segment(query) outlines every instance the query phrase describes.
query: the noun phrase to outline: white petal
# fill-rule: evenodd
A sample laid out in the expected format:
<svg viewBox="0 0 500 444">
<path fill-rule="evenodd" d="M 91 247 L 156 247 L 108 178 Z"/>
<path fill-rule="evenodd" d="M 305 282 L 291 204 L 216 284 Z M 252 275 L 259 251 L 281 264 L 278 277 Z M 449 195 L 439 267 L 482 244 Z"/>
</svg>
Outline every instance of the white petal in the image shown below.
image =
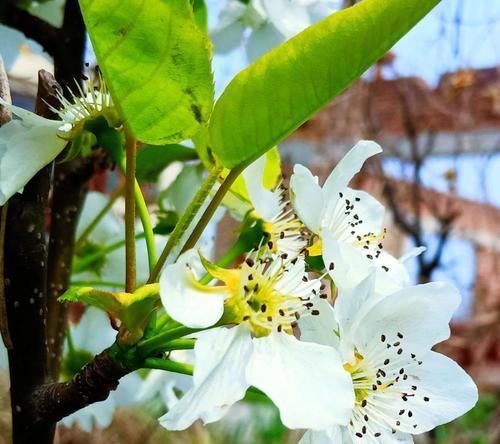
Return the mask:
<svg viewBox="0 0 500 444">
<path fill-rule="evenodd" d="M 311 279 L 305 282 L 303 279 L 305 275 L 305 269 L 306 265 L 302 256 L 299 256 L 294 264 L 289 265 L 286 267 L 287 271 L 283 273 L 281 278 L 275 283 L 275 288 L 279 293 L 294 297 L 314 297 L 314 293 L 319 294 L 319 290 L 321 286 L 321 281 L 318 279 Z M 281 267 L 281 261 L 275 259 L 272 265 L 276 267 L 275 273 L 277 273 Z"/>
<path fill-rule="evenodd" d="M 377 259 L 375 259 L 377 279 L 376 280 L 376 292 L 381 295 L 387 295 L 398 291 L 410 285 L 410 277 L 407 269 L 403 263 L 382 249 Z"/>
<path fill-rule="evenodd" d="M 242 325 L 231 329 L 219 328 L 205 332 L 198 338 L 195 347 L 196 362 L 194 376 L 194 387 L 186 393 L 183 397 L 167 414 L 160 418 L 161 425 L 170 430 L 182 430 L 188 427 L 196 420 L 201 418 L 208 422 L 219 420 L 233 403 L 243 398 L 249 385 L 245 377 L 245 369 L 251 353 L 252 345 L 250 334 Z"/>
<path fill-rule="evenodd" d="M 286 37 L 282 34 L 279 31 L 273 24 L 268 22 L 253 30 L 246 45 L 246 51 L 249 61 L 252 62 L 282 43 L 286 40 Z"/>
<path fill-rule="evenodd" d="M 62 122 L 58 121 L 47 119 L 36 114 L 23 108 L 13 105 L 0 98 L 0 106 L 4 106 L 10 110 L 14 114 L 21 119 L 22 123 L 26 126 L 35 126 L 51 128 L 51 129 L 56 130 L 60 127 L 61 123 Z"/>
<path fill-rule="evenodd" d="M 478 399 L 478 391 L 474 382 L 470 377 L 456 362 L 441 354 L 431 351 L 422 359 L 423 364 L 415 369 L 416 383 L 419 387 L 414 393 L 416 397 L 408 398 L 407 402 L 400 401 L 400 408 L 411 409 L 413 416 L 404 420 L 399 429 L 408 433 L 419 434 L 430 430 L 439 425 L 447 423 L 459 417 L 474 407 Z M 429 401 L 424 401 L 424 397 L 428 397 Z M 413 427 L 416 423 L 417 427 Z"/>
<path fill-rule="evenodd" d="M 40 125 L 38 119 L 34 118 L 26 122 L 14 120 L 0 128 L 0 205 L 4 204 L 12 195 L 21 190 L 38 171 L 55 159 L 68 143 L 58 136 L 57 129 L 51 124 L 55 123 L 32 114 L 43 121 Z M 32 121 L 37 123 L 32 125 Z"/>
<path fill-rule="evenodd" d="M 355 145 L 340 161 L 325 182 L 324 187 L 325 195 L 337 195 L 342 189 L 346 188 L 353 176 L 360 171 L 365 161 L 370 157 L 383 151 L 379 145 L 372 141 L 362 140 Z"/>
<path fill-rule="evenodd" d="M 322 226 L 328 228 L 334 235 L 337 240 L 359 244 L 359 235 L 363 236 L 370 233 L 376 235 L 382 234 L 385 209 L 383 205 L 368 193 L 362 191 L 345 188 L 336 195 L 325 193 L 327 201 L 325 210 L 323 214 Z M 346 211 L 346 206 L 350 206 L 350 210 Z M 342 192 L 342 198 L 339 197 Z"/>
<path fill-rule="evenodd" d="M 404 264 L 405 264 L 410 260 L 413 258 L 417 257 L 425 252 L 427 248 L 422 246 L 418 247 L 414 247 L 409 250 L 409 251 L 399 258 L 399 261 Z"/>
<path fill-rule="evenodd" d="M 247 369 L 248 382 L 266 393 L 279 409 L 283 424 L 289 428 L 302 428 L 323 429 L 335 424 L 344 424 L 348 422 L 354 402 L 354 392 L 350 375 L 344 370 L 339 356 L 335 349 L 317 344 L 301 342 L 288 334 L 272 332 L 268 337 L 254 339 L 254 350 Z"/>
<path fill-rule="evenodd" d="M 428 351 L 433 345 L 448 338 L 450 333 L 449 324 L 452 315 L 460 303 L 460 295 L 454 287 L 446 283 L 435 282 L 427 284 L 409 287 L 379 300 L 363 318 L 351 329 L 358 340 L 357 345 L 362 349 L 361 353 L 379 346 L 381 334 L 389 338 L 395 338 L 399 333 L 405 336 L 401 346 L 405 354 L 413 353 L 419 356 Z"/>
<path fill-rule="evenodd" d="M 314 308 L 321 313 L 317 316 L 309 316 L 301 317 L 298 323 L 301 332 L 300 339 L 305 342 L 312 342 L 336 348 L 339 346 L 339 339 L 335 331 L 337 328 L 337 323 L 333 308 L 330 303 L 325 300 L 317 298 L 314 302 Z"/>
<path fill-rule="evenodd" d="M 315 23 L 321 20 L 337 11 L 339 6 L 338 1 L 335 0 L 331 1 L 310 1 L 304 2 L 307 4 L 307 8 L 310 18 L 311 23 Z"/>
<path fill-rule="evenodd" d="M 350 244 L 345 242 L 338 242 L 329 231 L 325 230 L 322 232 L 323 254 L 323 258 L 330 275 L 338 288 L 353 288 L 375 271 L 375 266 L 374 262 L 365 257 L 357 248 Z"/>
<path fill-rule="evenodd" d="M 176 263 L 171 265 L 167 265 L 163 271 L 160 278 L 160 294 L 163 306 L 172 318 L 190 328 L 205 328 L 214 325 L 222 316 L 224 309 L 224 300 L 227 295 L 227 291 L 222 288 L 220 292 L 210 291 L 205 291 L 194 283 L 197 278 L 190 267 L 190 263 L 193 262 L 197 254 L 195 250 L 189 250 L 179 257 Z"/>
<path fill-rule="evenodd" d="M 104 245 L 108 245 L 116 241 L 122 240 L 124 231 L 123 220 L 119 218 L 111 211 L 104 216 L 92 231 L 88 238 L 93 242 Z M 76 238 L 79 238 L 84 231 L 95 219 L 102 210 L 109 202 L 109 196 L 99 192 L 92 191 L 87 193 L 82 211 L 79 218 L 78 222 Z"/>
<path fill-rule="evenodd" d="M 99 427 L 104 428 L 108 427 L 111 423 L 116 409 L 116 406 L 113 394 L 111 394 L 106 400 L 92 404 L 62 419 L 61 423 L 67 427 L 71 427 L 75 422 L 84 431 L 88 433 L 92 432 L 94 423 L 95 422 Z"/>
<path fill-rule="evenodd" d="M 264 2 L 264 8 L 268 17 L 268 19 L 279 31 L 286 39 L 289 39 L 302 31 L 312 24 L 307 10 L 297 2 L 291 2 L 287 0 L 273 0 Z"/>
<path fill-rule="evenodd" d="M 214 46 L 216 52 L 224 54 L 227 53 L 240 46 L 245 27 L 240 20 L 248 7 L 236 0 L 231 0 L 223 8 L 218 18 L 218 22 L 215 28 L 210 30 L 209 34 Z"/>
<path fill-rule="evenodd" d="M 318 176 L 313 176 L 310 170 L 299 164 L 294 165 L 294 172 L 290 180 L 290 185 L 292 201 L 295 210 L 299 218 L 309 229 L 315 233 L 319 232 L 320 226 L 322 219 L 325 203 L 323 192 L 318 183 Z"/>
<path fill-rule="evenodd" d="M 243 175 L 250 200 L 257 213 L 266 221 L 270 221 L 280 213 L 280 192 L 276 193 L 269 190 L 264 187 L 263 180 L 266 162 L 266 155 L 263 155 L 244 170 Z"/>
<path fill-rule="evenodd" d="M 310 430 L 305 433 L 299 442 L 299 444 L 351 444 L 352 440 L 343 438 L 347 438 L 345 435 L 346 428 L 342 426 L 335 426 L 328 429 L 320 431 L 314 431 Z"/>
<path fill-rule="evenodd" d="M 98 354 L 111 345 L 116 340 L 116 332 L 110 328 L 110 322 L 107 314 L 103 311 L 94 307 L 87 307 L 79 323 L 71 328 L 71 333 L 73 342 L 76 349 L 82 349 L 94 354 Z M 94 333 L 99 331 L 99 335 Z"/>
</svg>

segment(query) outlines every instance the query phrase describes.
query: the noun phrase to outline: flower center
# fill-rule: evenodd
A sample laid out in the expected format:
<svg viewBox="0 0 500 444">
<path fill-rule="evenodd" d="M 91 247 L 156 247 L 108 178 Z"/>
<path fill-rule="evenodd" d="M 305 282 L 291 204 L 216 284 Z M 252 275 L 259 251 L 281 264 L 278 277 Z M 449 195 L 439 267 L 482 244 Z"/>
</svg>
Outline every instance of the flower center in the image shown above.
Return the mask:
<svg viewBox="0 0 500 444">
<path fill-rule="evenodd" d="M 226 303 L 236 315 L 237 323 L 246 322 L 256 337 L 268 336 L 273 331 L 284 332 L 292 334 L 299 318 L 306 314 L 318 315 L 318 311 L 312 309 L 313 305 L 310 301 L 311 297 L 317 292 L 316 286 L 321 284 L 315 280 L 310 281 L 305 273 L 298 274 L 294 268 L 287 268 L 282 257 L 278 256 L 274 256 L 261 259 L 247 258 L 241 269 L 240 285 L 236 288 L 231 297 Z"/>
<path fill-rule="evenodd" d="M 422 364 L 415 354 L 406 348 L 404 335 L 398 331 L 395 335 L 387 334 L 382 334 L 378 343 L 363 355 L 355 349 L 355 363 L 347 363 L 343 366 L 351 375 L 355 392 L 356 403 L 349 426 L 353 434 L 359 438 L 366 436 L 380 441 L 395 434 L 399 431 L 407 432 L 418 428 L 417 420 L 412 409 L 412 404 L 419 401 L 430 402 L 430 397 L 424 392 L 426 388 L 420 388 L 420 380 L 413 373 L 413 369 Z"/>
</svg>

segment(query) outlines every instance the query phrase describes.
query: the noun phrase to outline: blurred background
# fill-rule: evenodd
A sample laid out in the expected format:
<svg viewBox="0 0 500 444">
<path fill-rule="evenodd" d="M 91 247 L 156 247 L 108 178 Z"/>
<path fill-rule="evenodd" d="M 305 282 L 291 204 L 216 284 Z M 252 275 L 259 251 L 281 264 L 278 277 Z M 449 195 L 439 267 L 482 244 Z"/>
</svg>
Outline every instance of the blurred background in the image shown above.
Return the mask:
<svg viewBox="0 0 500 444">
<path fill-rule="evenodd" d="M 373 139 L 384 147 L 384 155 L 369 162 L 351 186 L 369 191 L 386 205 L 388 235 L 384 246 L 397 257 L 415 245 L 426 246 L 426 252 L 410 264 L 414 283 L 436 280 L 449 281 L 460 289 L 464 300 L 453 321 L 451 338 L 438 346 L 439 350 L 456 360 L 473 376 L 481 391 L 481 398 L 476 408 L 462 418 L 418 439 L 421 443 L 480 444 L 500 443 L 500 2 L 491 0 L 445 0 L 358 81 L 279 146 L 284 171 L 290 173 L 294 163 L 303 163 L 324 180 L 343 154 L 359 139 Z M 156 419 L 165 408 L 162 403 L 118 408 L 109 427 L 93 426 L 86 432 L 77 424 L 59 429 L 59 443 L 296 443 L 301 433 L 286 431 L 280 423 L 276 409 L 268 404 L 248 403 L 235 407 L 226 420 L 205 429 L 198 424 L 184 433 L 169 433 L 158 427 Z M 215 44 L 214 67 L 217 94 L 221 93 L 232 77 L 253 59 L 289 36 L 284 30 L 295 24 L 300 28 L 324 16 L 326 9 L 349 7 L 356 1 L 312 1 L 307 20 L 297 19 L 295 11 L 282 10 L 281 17 L 240 17 L 228 23 L 226 0 L 207 0 L 208 26 Z M 53 62 L 40 45 L 9 27 L 0 24 L 0 51 L 9 75 L 14 103 L 32 110 L 39 69 L 53 70 Z M 44 2 L 29 2 L 29 11 L 57 26 L 61 25 L 64 0 L 51 0 Z M 217 228 L 216 252 L 231 244 L 231 233 L 237 223 L 226 214 Z M 0 430 L 8 430 L 8 384 L 4 377 L 0 385 Z M 92 188 L 108 192 L 114 178 L 102 177 L 94 180 Z M 171 183 L 182 168 L 173 164 L 162 176 L 165 183 Z M 84 58 L 91 65 L 96 62 L 88 44 Z M 159 191 L 153 189 L 150 194 L 153 200 Z"/>
</svg>

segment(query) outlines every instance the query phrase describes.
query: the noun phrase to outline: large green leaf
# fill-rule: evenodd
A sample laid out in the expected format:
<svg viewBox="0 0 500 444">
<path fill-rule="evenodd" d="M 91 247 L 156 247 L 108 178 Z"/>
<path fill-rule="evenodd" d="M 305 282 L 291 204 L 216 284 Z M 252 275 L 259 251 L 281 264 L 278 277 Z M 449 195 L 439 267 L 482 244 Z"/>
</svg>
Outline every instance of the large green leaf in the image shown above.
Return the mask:
<svg viewBox="0 0 500 444">
<path fill-rule="evenodd" d="M 210 124 L 210 142 L 212 150 L 219 158 L 225 167 L 231 168 L 258 157 L 282 140 L 342 91 L 385 53 L 439 2 L 439 0 L 364 0 L 355 6 L 338 12 L 313 26 L 266 54 L 240 73 L 233 79 L 215 105 Z"/>
<path fill-rule="evenodd" d="M 175 143 L 192 137 L 208 119 L 212 108 L 214 91 L 210 60 L 211 54 L 211 45 L 207 36 L 196 25 L 190 0 L 109 0 L 105 1 L 89 0 L 79 0 L 87 29 L 101 69 L 112 96 L 130 125 L 136 137 L 145 143 L 156 144 Z"/>
</svg>

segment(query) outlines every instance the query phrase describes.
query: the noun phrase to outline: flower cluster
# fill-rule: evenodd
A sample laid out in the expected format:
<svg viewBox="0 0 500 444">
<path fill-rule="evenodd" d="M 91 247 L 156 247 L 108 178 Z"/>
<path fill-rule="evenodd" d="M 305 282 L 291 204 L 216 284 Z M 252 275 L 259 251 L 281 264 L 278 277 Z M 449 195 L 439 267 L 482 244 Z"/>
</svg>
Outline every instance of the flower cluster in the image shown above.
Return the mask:
<svg viewBox="0 0 500 444">
<path fill-rule="evenodd" d="M 473 407 L 477 399 L 477 389 L 470 377 L 452 360 L 431 350 L 433 346 L 449 336 L 449 321 L 461 298 L 451 285 L 440 283 L 412 286 L 404 264 L 406 257 L 398 260 L 384 250 L 384 207 L 367 193 L 349 188 L 348 184 L 369 157 L 382 151 L 375 142 L 360 141 L 340 162 L 322 186 L 307 168 L 297 164 L 290 181 L 290 202 L 281 181 L 273 190 L 263 185 L 265 158 L 259 159 L 244 172 L 245 185 L 252 208 L 247 215 L 262 225 L 263 238 L 230 270 L 209 261 L 194 250 L 187 251 L 174 263 L 164 268 L 160 282 L 160 294 L 164 308 L 174 320 L 199 331 L 196 335 L 193 384 L 159 421 L 170 430 L 183 430 L 200 418 L 206 423 L 220 420 L 234 403 L 244 398 L 248 390 L 262 392 L 277 405 L 285 427 L 307 430 L 300 443 L 377 443 L 412 442 L 412 435 L 428 431 L 461 415 Z M 423 249 L 417 249 L 408 255 L 420 254 Z"/>
</svg>

